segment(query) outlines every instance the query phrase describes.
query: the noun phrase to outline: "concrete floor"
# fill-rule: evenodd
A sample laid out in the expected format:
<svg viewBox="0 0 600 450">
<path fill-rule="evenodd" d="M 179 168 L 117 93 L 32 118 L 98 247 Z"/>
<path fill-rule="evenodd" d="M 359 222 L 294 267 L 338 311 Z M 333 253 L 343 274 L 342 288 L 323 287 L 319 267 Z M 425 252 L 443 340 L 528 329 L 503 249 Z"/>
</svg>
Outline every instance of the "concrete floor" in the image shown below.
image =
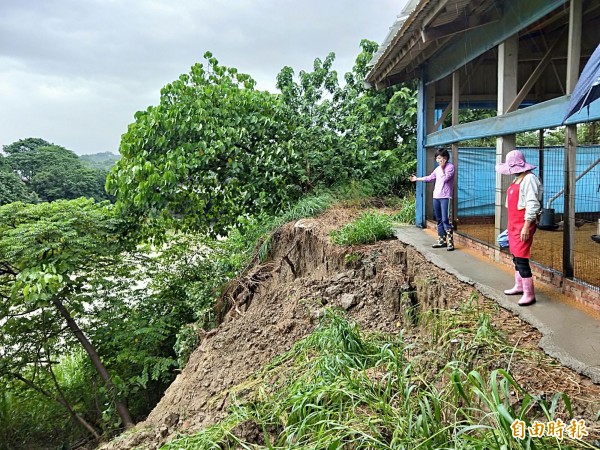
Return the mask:
<svg viewBox="0 0 600 450">
<path fill-rule="evenodd" d="M 520 307 L 516 304 L 520 296 L 505 296 L 502 291 L 514 285 L 514 273 L 505 267 L 467 248 L 456 247 L 455 251 L 449 252 L 444 249 L 434 249 L 430 247 L 436 240 L 435 233 L 412 226 L 403 226 L 396 229 L 396 235 L 399 240 L 414 247 L 432 263 L 452 274 L 462 281 L 472 284 L 485 296 L 495 301 L 502 307 L 511 311 L 539 330 L 543 336 L 540 345 L 545 352 L 558 360 L 561 364 L 589 377 L 594 382 L 600 384 L 600 318 L 597 313 L 572 302 L 555 288 L 538 283 L 536 285 L 536 303 L 528 307 Z"/>
</svg>

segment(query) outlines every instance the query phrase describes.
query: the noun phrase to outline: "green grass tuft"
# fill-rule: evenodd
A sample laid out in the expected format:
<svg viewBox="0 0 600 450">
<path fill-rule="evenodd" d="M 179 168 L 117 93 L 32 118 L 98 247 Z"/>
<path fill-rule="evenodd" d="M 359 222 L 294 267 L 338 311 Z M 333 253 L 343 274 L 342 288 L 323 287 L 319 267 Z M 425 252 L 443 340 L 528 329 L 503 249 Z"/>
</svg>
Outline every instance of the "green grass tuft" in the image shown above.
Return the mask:
<svg viewBox="0 0 600 450">
<path fill-rule="evenodd" d="M 343 227 L 339 230 L 331 232 L 331 238 L 333 243 L 341 245 L 353 245 L 374 243 L 379 240 L 390 239 L 393 235 L 392 221 L 389 216 L 381 213 L 373 212 L 365 212 L 359 218 Z"/>
<path fill-rule="evenodd" d="M 416 218 L 416 196 L 412 194 L 401 199 L 396 206 L 399 210 L 396 214 L 392 215 L 392 220 L 403 224 L 415 224 Z"/>
</svg>

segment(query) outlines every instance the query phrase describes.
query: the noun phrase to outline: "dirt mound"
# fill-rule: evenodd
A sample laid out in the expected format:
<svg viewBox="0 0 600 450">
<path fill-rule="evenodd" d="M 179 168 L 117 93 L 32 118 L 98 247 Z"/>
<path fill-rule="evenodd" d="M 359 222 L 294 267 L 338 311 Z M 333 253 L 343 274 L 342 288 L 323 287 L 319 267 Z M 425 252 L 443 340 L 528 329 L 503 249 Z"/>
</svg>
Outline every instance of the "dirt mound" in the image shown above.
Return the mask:
<svg viewBox="0 0 600 450">
<path fill-rule="evenodd" d="M 155 449 L 179 432 L 189 433 L 213 424 L 226 416 L 229 398 L 228 390 L 239 385 L 277 355 L 289 350 L 293 344 L 314 330 L 325 307 L 336 306 L 347 310 L 348 318 L 359 323 L 364 331 L 396 332 L 410 321 L 409 312 L 416 308 L 424 310 L 449 308 L 469 299 L 474 289 L 430 263 L 413 248 L 396 240 L 381 242 L 373 245 L 348 248 L 331 245 L 328 236 L 329 231 L 352 218 L 354 210 L 336 209 L 317 219 L 305 219 L 284 226 L 274 234 L 267 264 L 254 266 L 230 287 L 223 298 L 228 310 L 221 325 L 206 336 L 192 355 L 187 365 L 146 420 L 127 433 L 101 447 L 106 450 Z M 518 381 L 531 391 L 558 390 L 579 398 L 600 400 L 600 388 L 574 372 L 561 366 L 550 372 L 516 361 L 510 368 Z M 504 330 L 513 343 L 536 350 L 540 336 L 537 331 L 502 309 L 494 319 L 494 325 Z M 585 405 L 578 411 L 584 414 Z"/>
</svg>

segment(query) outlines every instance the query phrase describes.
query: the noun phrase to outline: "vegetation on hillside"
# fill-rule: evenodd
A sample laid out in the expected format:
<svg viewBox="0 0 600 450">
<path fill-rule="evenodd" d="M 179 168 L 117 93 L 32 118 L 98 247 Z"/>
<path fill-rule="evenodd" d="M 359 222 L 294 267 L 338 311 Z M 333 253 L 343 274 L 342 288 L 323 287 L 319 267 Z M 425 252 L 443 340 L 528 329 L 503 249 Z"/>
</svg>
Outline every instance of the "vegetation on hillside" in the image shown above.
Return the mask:
<svg viewBox="0 0 600 450">
<path fill-rule="evenodd" d="M 340 244 L 351 245 L 390 237 L 392 221 L 414 222 L 414 197 L 406 186 L 407 174 L 414 170 L 416 97 L 410 84 L 377 91 L 365 89 L 363 81 L 377 44 L 364 40 L 352 71 L 339 81 L 332 54 L 315 60 L 313 70 L 297 73 L 287 66 L 277 75 L 278 94 L 256 90 L 253 78 L 223 65 L 211 54 L 161 90 L 160 103 L 137 113 L 121 141 L 119 158 L 107 178 L 105 169 L 114 162 L 110 154 L 79 158 L 71 151 L 38 138 L 25 138 L 3 148 L 0 164 L 0 382 L 5 388 L 0 394 L 0 450 L 16 448 L 56 448 L 108 436 L 146 417 L 198 344 L 198 332 L 210 330 L 218 321 L 214 306 L 224 287 L 251 262 L 263 259 L 272 243 L 271 231 L 288 221 L 317 214 L 338 200 L 360 203 L 366 197 L 406 194 L 392 218 L 370 212 L 333 235 Z M 265 448 L 338 448 L 351 439 L 358 448 L 396 448 L 416 442 L 424 448 L 517 448 L 507 435 L 507 417 L 524 417 L 534 402 L 544 417 L 551 417 L 560 399 L 548 404 L 522 390 L 506 371 L 475 372 L 466 349 L 457 360 L 441 354 L 445 369 L 420 379 L 413 363 L 406 360 L 403 351 L 411 346 L 400 337 L 368 336 L 336 315 L 329 315 L 320 330 L 269 366 L 257 379 L 268 381 L 287 364 L 293 373 L 277 390 L 266 386 L 253 403 L 239 405 L 222 424 L 172 444 L 166 448 L 252 448 L 230 432 L 239 421 L 253 420 L 265 434 Z M 467 347 L 499 343 L 483 319 L 477 318 L 478 327 Z M 522 406 L 511 410 L 504 402 L 506 389 L 518 391 L 524 398 Z"/>
<path fill-rule="evenodd" d="M 415 96 L 409 86 L 377 91 L 365 91 L 362 81 L 376 44 L 364 40 L 353 72 L 346 75 L 344 87 L 338 84 L 333 55 L 315 60 L 314 71 L 295 74 L 291 68 L 284 68 L 278 77 L 279 95 L 255 90 L 252 78 L 220 65 L 212 55 L 162 90 L 160 104 L 138 113 L 121 141 L 121 156 L 106 183 L 117 204 L 105 203 L 104 172 L 87 166 L 73 152 L 38 138 L 27 138 L 4 147 L 5 156 L 0 157 L 0 195 L 0 318 L 3 328 L 0 344 L 0 380 L 6 388 L 0 396 L 0 448 L 52 448 L 108 434 L 144 417 L 152 409 L 193 348 L 196 328 L 210 329 L 216 322 L 213 306 L 222 286 L 237 275 L 254 254 L 258 241 L 263 255 L 269 244 L 268 231 L 286 221 L 321 211 L 340 195 L 339 185 L 362 185 L 370 195 L 398 191 L 415 163 L 411 147 L 414 141 Z"/>
<path fill-rule="evenodd" d="M 116 155 L 110 152 L 104 152 L 100 153 L 81 155 L 79 158 L 82 163 L 88 167 L 108 172 L 116 163 L 120 159 L 120 155 Z"/>
<path fill-rule="evenodd" d="M 393 232 L 392 219 L 387 215 L 371 211 L 366 211 L 359 218 L 352 222 L 343 226 L 342 228 L 331 233 L 332 242 L 342 245 L 354 245 L 375 243 L 379 240 L 383 240 L 388 239 L 393 236 Z"/>
<path fill-rule="evenodd" d="M 425 313 L 418 317 L 415 328 L 391 335 L 364 332 L 337 312 L 331 310 L 324 315 L 317 330 L 299 342 L 285 354 L 278 356 L 251 379 L 228 389 L 231 407 L 227 416 L 220 422 L 200 432 L 180 437 L 162 446 L 160 450 L 249 449 L 396 449 L 553 449 L 596 448 L 582 440 L 573 423 L 570 399 L 561 393 L 547 396 L 525 390 L 506 369 L 495 367 L 496 361 L 506 359 L 532 357 L 525 352 L 511 347 L 504 336 L 491 323 L 491 312 L 482 307 L 475 296 L 459 309 Z M 536 425 L 556 421 L 563 416 L 564 430 L 557 435 L 524 431 L 521 439 L 515 437 L 515 422 L 534 431 Z"/>
</svg>

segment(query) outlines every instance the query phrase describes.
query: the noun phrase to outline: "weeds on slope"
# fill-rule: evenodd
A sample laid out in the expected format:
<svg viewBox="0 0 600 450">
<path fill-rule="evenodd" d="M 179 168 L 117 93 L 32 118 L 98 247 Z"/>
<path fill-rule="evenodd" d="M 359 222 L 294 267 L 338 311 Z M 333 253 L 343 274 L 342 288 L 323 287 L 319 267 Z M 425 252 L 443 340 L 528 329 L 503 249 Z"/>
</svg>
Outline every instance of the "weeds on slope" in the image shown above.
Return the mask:
<svg viewBox="0 0 600 450">
<path fill-rule="evenodd" d="M 290 351 L 276 358 L 252 378 L 228 393 L 233 399 L 229 415 L 224 421 L 194 435 L 183 436 L 163 446 L 162 450 L 221 449 L 429 449 L 552 449 L 595 448 L 580 440 L 575 441 L 565 434 L 563 438 L 525 436 L 521 439 L 513 437 L 515 420 L 521 420 L 527 426 L 560 418 L 566 422 L 572 415 L 569 398 L 558 392 L 549 401 L 527 392 L 518 384 L 506 368 L 493 368 L 494 361 L 505 361 L 509 367 L 511 355 L 518 351 L 520 358 L 532 357 L 525 352 L 511 348 L 501 334 L 491 326 L 489 316 L 472 301 L 457 310 L 442 311 L 421 318 L 417 333 L 411 336 L 397 335 L 366 334 L 338 313 L 328 310 L 316 331 L 296 344 Z"/>
</svg>

